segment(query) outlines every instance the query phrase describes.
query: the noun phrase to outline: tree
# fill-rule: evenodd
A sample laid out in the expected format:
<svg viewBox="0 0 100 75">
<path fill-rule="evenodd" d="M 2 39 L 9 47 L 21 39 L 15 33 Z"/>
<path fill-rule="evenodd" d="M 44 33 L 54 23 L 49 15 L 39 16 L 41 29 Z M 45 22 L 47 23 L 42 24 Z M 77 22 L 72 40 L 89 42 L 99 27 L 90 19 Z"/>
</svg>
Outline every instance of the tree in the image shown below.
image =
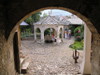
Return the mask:
<svg viewBox="0 0 100 75">
<path fill-rule="evenodd" d="M 40 18 L 41 12 L 36 12 L 38 13 L 33 14 L 26 19 L 25 18 L 25 22 L 29 24 L 31 28 L 32 32 L 34 32 L 34 28 L 33 23 L 34 23 L 40 20 Z"/>
<path fill-rule="evenodd" d="M 69 16 L 65 16 L 70 19 L 72 17 Z"/>
<path fill-rule="evenodd" d="M 26 20 L 25 18 L 25 22 L 29 24 L 30 25 L 33 21 L 32 17 L 30 15 Z"/>
<path fill-rule="evenodd" d="M 36 22 L 40 20 L 40 18 L 41 12 L 38 12 L 32 15 L 31 16 L 33 20 L 33 22 Z"/>
<path fill-rule="evenodd" d="M 40 19 L 41 12 L 36 12 L 38 13 L 33 14 L 26 19 L 25 18 L 25 22 L 29 24 L 39 21 Z"/>
<path fill-rule="evenodd" d="M 43 16 L 43 18 L 48 16 L 44 11 Z"/>
</svg>

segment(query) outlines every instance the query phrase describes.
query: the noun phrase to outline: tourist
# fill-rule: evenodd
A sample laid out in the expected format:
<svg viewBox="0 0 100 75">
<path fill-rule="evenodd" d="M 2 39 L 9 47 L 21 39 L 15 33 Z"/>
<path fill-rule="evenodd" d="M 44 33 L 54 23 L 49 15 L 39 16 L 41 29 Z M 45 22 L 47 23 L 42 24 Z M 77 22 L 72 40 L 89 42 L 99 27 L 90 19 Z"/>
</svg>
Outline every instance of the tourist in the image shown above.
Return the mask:
<svg viewBox="0 0 100 75">
<path fill-rule="evenodd" d="M 68 35 L 69 39 L 71 39 L 71 30 L 69 30 Z"/>
<path fill-rule="evenodd" d="M 52 39 L 53 43 L 55 41 L 55 37 L 53 32 Z"/>
<path fill-rule="evenodd" d="M 65 32 L 65 38 L 67 38 L 67 29 Z"/>
</svg>

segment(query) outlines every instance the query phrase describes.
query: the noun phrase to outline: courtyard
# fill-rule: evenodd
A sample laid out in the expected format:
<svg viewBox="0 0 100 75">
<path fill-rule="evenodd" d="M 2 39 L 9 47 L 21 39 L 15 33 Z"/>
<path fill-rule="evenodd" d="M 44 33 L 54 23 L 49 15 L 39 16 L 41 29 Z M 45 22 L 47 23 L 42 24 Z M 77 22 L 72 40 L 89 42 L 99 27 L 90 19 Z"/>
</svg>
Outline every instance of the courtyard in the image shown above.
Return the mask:
<svg viewBox="0 0 100 75">
<path fill-rule="evenodd" d="M 22 40 L 21 43 L 21 48 L 20 48 L 23 53 L 25 57 L 26 59 L 27 57 L 26 61 L 30 61 L 30 63 L 27 70 L 27 74 L 25 75 L 77 75 L 75 74 L 80 73 L 81 65 L 82 64 L 83 52 L 82 50 L 78 50 L 79 54 L 80 53 L 78 61 L 79 62 L 75 64 L 74 61 L 73 56 L 72 58 L 74 49 L 69 48 L 69 45 L 73 43 L 74 43 L 74 37 L 70 38 L 72 39 L 64 39 L 64 41 L 58 44 L 54 43 L 46 43 L 42 44 L 38 42 L 34 42 L 33 40 Z"/>
</svg>

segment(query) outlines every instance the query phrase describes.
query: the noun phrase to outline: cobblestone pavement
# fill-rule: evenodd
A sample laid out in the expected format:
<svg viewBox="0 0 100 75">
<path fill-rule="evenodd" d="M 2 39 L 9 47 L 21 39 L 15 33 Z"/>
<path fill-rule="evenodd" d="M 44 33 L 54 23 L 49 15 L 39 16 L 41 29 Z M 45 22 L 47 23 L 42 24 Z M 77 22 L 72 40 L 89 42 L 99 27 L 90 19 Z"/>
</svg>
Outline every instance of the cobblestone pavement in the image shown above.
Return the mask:
<svg viewBox="0 0 100 75">
<path fill-rule="evenodd" d="M 70 44 L 74 43 L 74 38 L 70 39 L 64 39 L 64 42 L 63 42 L 59 44 L 54 44 L 56 43 L 50 44 L 45 44 L 35 43 L 33 40 L 27 41 L 28 40 L 24 41 L 26 40 L 22 41 L 22 43 L 21 48 L 24 53 L 25 56 L 28 56 L 31 61 L 31 62 L 28 68 L 28 72 L 27 75 L 75 75 L 80 72 L 80 67 L 82 62 L 83 52 L 84 51 L 78 51 L 80 52 L 80 56 L 78 60 L 78 62 L 79 63 L 75 64 L 73 59 L 72 56 L 74 50 L 70 48 L 69 47 Z"/>
</svg>

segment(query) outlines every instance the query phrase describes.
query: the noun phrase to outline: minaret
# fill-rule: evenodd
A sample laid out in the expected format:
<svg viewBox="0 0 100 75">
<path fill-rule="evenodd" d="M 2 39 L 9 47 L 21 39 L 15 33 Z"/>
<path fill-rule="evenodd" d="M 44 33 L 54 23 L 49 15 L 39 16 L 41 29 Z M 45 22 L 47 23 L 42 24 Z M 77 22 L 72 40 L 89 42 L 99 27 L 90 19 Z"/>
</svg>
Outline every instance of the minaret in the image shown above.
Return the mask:
<svg viewBox="0 0 100 75">
<path fill-rule="evenodd" d="M 48 12 L 50 17 L 51 15 L 52 17 L 52 9 Z"/>
<path fill-rule="evenodd" d="M 52 8 L 51 11 L 50 16 L 52 16 Z"/>
</svg>

